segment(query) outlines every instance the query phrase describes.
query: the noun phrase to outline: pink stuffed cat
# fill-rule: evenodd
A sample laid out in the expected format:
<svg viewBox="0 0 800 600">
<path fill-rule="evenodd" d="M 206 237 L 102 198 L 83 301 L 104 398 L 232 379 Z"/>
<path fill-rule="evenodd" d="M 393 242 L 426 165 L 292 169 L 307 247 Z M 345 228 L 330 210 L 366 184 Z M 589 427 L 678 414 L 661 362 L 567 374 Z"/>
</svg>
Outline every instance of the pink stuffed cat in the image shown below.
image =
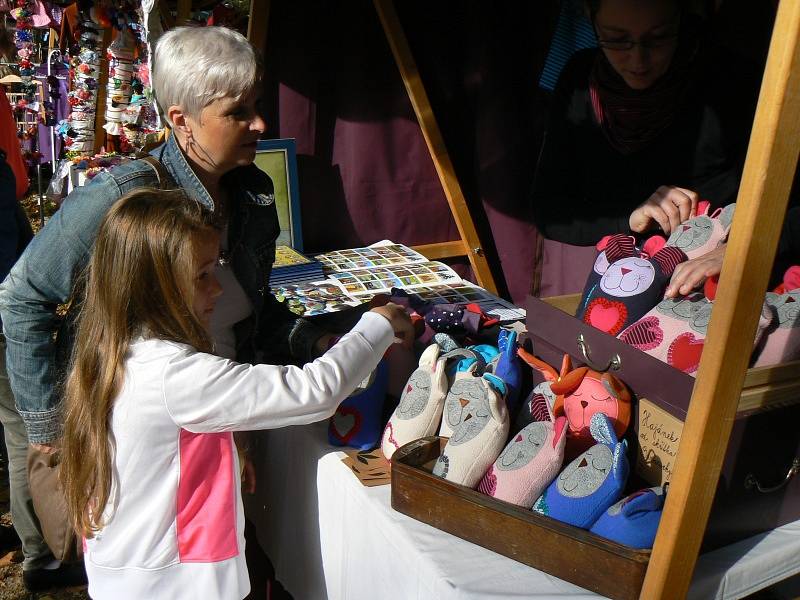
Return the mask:
<svg viewBox="0 0 800 600">
<path fill-rule="evenodd" d="M 559 472 L 563 462 L 566 437 L 566 417 L 559 417 L 554 421 L 532 422 L 514 436 L 494 463 L 486 473 L 478 486 L 478 490 L 485 494 L 529 509 Z"/>
<path fill-rule="evenodd" d="M 795 266 L 786 271 L 784 282 L 773 292 L 768 292 L 766 296 L 766 303 L 773 312 L 773 322 L 755 362 L 756 367 L 773 365 L 800 359 L 800 267 Z"/>
</svg>

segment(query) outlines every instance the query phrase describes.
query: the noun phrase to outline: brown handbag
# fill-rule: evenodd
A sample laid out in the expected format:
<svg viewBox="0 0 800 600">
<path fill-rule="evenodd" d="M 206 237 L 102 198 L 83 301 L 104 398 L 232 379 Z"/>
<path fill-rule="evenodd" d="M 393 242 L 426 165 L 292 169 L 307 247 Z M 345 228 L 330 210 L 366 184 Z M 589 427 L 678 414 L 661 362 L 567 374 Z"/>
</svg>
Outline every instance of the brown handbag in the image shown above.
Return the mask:
<svg viewBox="0 0 800 600">
<path fill-rule="evenodd" d="M 44 539 L 56 559 L 66 562 L 74 562 L 82 558 L 82 545 L 80 539 L 70 524 L 64 494 L 59 479 L 60 451 L 48 453 L 29 447 L 28 454 L 28 469 L 29 487 L 34 509 L 39 520 L 41 531 Z"/>
</svg>

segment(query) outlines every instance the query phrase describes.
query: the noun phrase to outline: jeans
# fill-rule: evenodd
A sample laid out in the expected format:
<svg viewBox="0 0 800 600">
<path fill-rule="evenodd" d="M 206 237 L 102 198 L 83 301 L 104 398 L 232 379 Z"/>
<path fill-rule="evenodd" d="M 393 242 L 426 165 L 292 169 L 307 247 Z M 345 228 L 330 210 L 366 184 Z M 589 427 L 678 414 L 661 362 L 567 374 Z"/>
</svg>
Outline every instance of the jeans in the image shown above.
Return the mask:
<svg viewBox="0 0 800 600">
<path fill-rule="evenodd" d="M 11 514 L 14 527 L 22 543 L 22 550 L 24 558 L 23 569 L 38 569 L 48 564 L 53 557 L 40 532 L 38 519 L 34 511 L 28 484 L 27 463 L 28 439 L 23 421 L 16 409 L 6 370 L 5 342 L 0 335 L 0 421 L 3 425 L 8 458 Z"/>
</svg>

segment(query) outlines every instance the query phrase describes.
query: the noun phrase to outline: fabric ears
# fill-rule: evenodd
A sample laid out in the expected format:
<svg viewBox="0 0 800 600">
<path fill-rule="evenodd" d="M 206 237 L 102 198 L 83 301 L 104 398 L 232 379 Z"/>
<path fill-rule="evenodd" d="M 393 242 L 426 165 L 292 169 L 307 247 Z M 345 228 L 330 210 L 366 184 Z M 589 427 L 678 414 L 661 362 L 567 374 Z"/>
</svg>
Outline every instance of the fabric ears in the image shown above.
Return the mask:
<svg viewBox="0 0 800 600">
<path fill-rule="evenodd" d="M 533 506 L 534 511 L 584 529 L 591 527 L 606 510 L 621 497 L 629 472 L 629 464 L 626 454 L 627 444 L 625 440 L 618 441 L 612 422 L 602 413 L 596 413 L 592 418 L 590 428 L 593 437 L 598 443 L 580 455 L 567 466 L 546 489 Z"/>
<path fill-rule="evenodd" d="M 522 376 L 521 365 L 517 355 L 518 346 L 517 341 L 518 332 L 501 329 L 498 338 L 498 346 L 499 354 L 487 365 L 487 372 L 491 372 L 501 379 L 507 386 L 506 402 L 510 415 L 516 414 L 519 403 L 519 399 Z"/>
<path fill-rule="evenodd" d="M 481 480 L 477 489 L 485 494 L 516 505 L 529 508 L 556 476 L 563 463 L 566 434 L 566 418 L 560 417 L 554 421 L 532 422 L 514 436 Z"/>
</svg>

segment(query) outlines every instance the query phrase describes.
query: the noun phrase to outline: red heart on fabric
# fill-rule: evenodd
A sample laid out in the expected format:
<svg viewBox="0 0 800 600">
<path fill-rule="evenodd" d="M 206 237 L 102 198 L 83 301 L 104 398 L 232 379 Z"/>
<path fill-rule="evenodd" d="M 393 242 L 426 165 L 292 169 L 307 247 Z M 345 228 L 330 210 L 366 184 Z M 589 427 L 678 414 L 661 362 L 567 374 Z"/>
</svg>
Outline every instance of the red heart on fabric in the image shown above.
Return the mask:
<svg viewBox="0 0 800 600">
<path fill-rule="evenodd" d="M 662 343 L 664 335 L 657 316 L 650 316 L 644 318 L 625 329 L 619 337 L 621 341 L 643 351 L 651 350 L 658 347 Z"/>
<path fill-rule="evenodd" d="M 667 357 L 669 364 L 687 373 L 692 373 L 697 370 L 704 345 L 704 339 L 697 339 L 694 334 L 689 331 L 678 336 L 670 345 Z"/>
<path fill-rule="evenodd" d="M 584 315 L 584 322 L 600 330 L 615 336 L 619 333 L 623 326 L 627 317 L 627 308 L 623 303 L 615 301 L 611 301 L 604 298 L 595 298 L 589 305 Z"/>
<path fill-rule="evenodd" d="M 339 406 L 330 421 L 330 430 L 334 437 L 346 445 L 352 437 L 361 429 L 361 425 L 362 417 L 360 411 L 353 407 L 343 406 Z"/>
</svg>

